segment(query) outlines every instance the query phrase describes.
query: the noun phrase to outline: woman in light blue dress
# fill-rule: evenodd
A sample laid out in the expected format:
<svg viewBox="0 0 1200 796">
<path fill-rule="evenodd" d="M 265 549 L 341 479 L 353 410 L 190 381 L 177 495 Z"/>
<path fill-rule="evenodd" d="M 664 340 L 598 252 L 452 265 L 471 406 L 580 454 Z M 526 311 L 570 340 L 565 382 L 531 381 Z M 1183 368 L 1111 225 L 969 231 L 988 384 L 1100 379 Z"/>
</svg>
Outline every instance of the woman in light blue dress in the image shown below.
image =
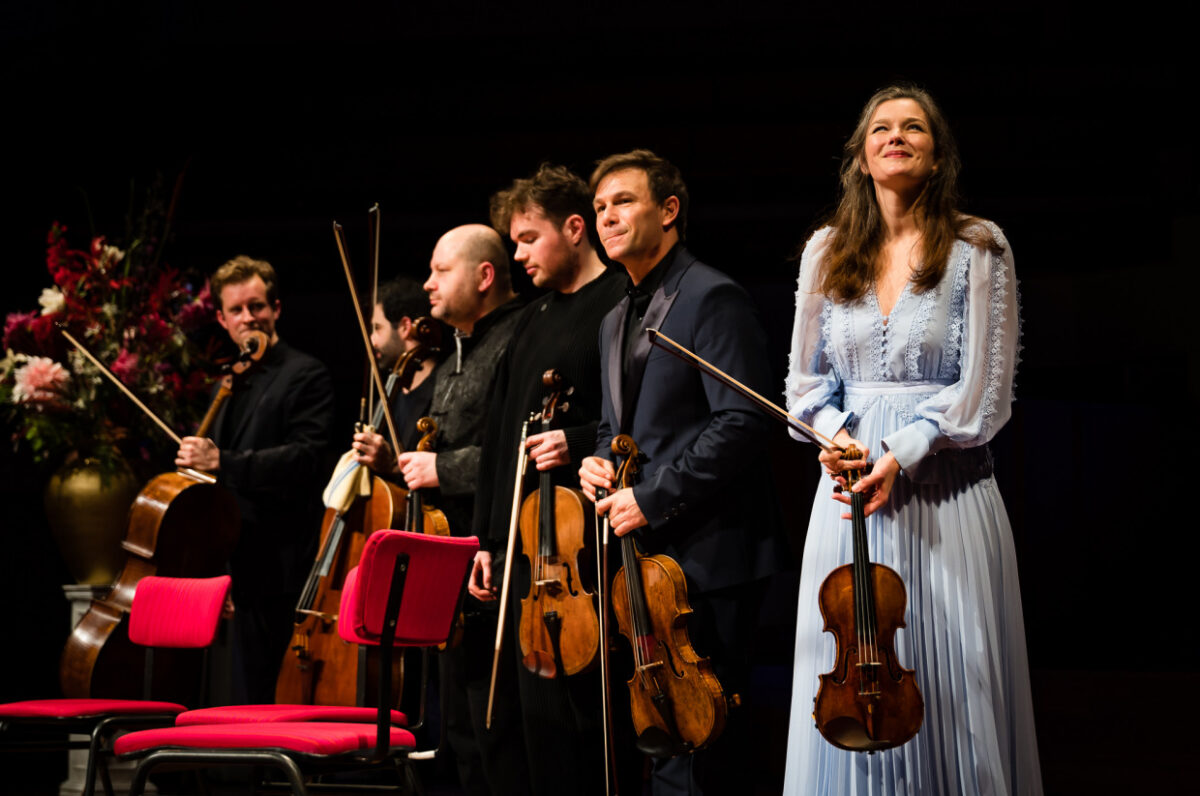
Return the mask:
<svg viewBox="0 0 1200 796">
<path fill-rule="evenodd" d="M 1008 242 L 995 224 L 958 213 L 955 186 L 959 162 L 949 130 L 932 99 L 920 89 L 894 86 L 877 93 L 866 105 L 842 161 L 842 199 L 832 220 L 809 239 L 802 256 L 786 399 L 790 412 L 842 446 L 854 443 L 875 465 L 855 489 L 867 492 L 867 531 L 872 560 L 895 569 L 908 589 L 906 624 L 896 635 L 900 664 L 913 668 L 925 703 L 924 723 L 915 738 L 900 747 L 869 755 L 836 749 L 815 730 L 812 714 L 819 676 L 834 668 L 835 644 L 818 611 L 818 588 L 829 571 L 852 560 L 850 522 L 842 517 L 848 497 L 834 493 L 833 479 L 825 479 L 815 499 L 803 556 L 785 790 L 786 794 L 1040 794 L 1041 787 L 1019 587 L 1011 528 L 994 480 L 988 442 L 1009 417 L 1019 346 L 1017 287 Z M 824 452 L 818 458 L 834 478 L 858 464 Z"/>
</svg>

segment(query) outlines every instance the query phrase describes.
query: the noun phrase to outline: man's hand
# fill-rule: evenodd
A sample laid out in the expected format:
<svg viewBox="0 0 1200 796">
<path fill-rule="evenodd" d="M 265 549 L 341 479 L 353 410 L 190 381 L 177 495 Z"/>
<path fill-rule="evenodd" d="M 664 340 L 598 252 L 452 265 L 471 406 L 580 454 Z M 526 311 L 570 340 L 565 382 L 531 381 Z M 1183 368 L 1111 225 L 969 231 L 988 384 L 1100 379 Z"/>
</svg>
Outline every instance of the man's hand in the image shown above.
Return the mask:
<svg viewBox="0 0 1200 796">
<path fill-rule="evenodd" d="M 399 473 L 397 458 L 393 455 L 390 447 L 382 435 L 370 432 L 359 432 L 354 435 L 354 441 L 352 447 L 355 453 L 355 461 L 368 467 L 375 472 L 388 475 Z"/>
<path fill-rule="evenodd" d="M 565 434 L 561 429 L 533 435 L 527 438 L 526 445 L 529 455 L 537 470 L 544 471 L 570 463 L 570 457 Z"/>
<path fill-rule="evenodd" d="M 607 512 L 612 531 L 618 537 L 624 536 L 630 532 L 648 524 L 646 519 L 634 497 L 632 489 L 626 488 L 617 491 L 596 503 L 596 510 L 598 515 L 602 516 Z"/>
<path fill-rule="evenodd" d="M 483 602 L 497 600 L 497 591 L 492 582 L 492 554 L 488 551 L 480 549 L 476 554 L 468 583 L 468 590 L 470 595 Z"/>
<path fill-rule="evenodd" d="M 218 472 L 220 463 L 220 453 L 215 442 L 208 438 L 188 436 L 183 438 L 175 460 L 176 466 L 190 468 L 211 473 Z"/>
<path fill-rule="evenodd" d="M 591 456 L 583 460 L 579 473 L 581 488 L 590 500 L 596 502 L 596 488 L 607 489 L 611 490 L 615 476 L 615 470 L 611 461 L 597 457 Z"/>
<path fill-rule="evenodd" d="M 436 466 L 437 453 L 412 451 L 403 453 L 399 457 L 399 468 L 409 490 L 430 487 L 436 487 L 440 486 Z"/>
</svg>

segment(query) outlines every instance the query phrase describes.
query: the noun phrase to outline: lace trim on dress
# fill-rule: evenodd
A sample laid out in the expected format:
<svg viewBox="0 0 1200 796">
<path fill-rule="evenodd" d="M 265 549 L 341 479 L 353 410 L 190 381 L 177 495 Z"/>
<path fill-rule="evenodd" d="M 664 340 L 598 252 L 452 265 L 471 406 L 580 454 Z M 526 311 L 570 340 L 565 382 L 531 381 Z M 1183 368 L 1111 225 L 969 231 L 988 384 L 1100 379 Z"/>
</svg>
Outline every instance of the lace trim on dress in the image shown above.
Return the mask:
<svg viewBox="0 0 1200 796">
<path fill-rule="evenodd" d="M 831 301 L 831 313 L 837 312 L 840 330 L 844 342 L 840 347 L 846 357 L 846 371 L 851 379 L 859 379 L 863 378 L 858 358 L 858 347 L 856 343 L 853 326 L 853 315 L 849 308 L 850 305 L 833 306 Z M 833 321 L 831 317 L 830 324 L 832 328 Z M 828 339 L 832 340 L 832 333 Z M 836 345 L 833 349 L 837 349 Z"/>
<path fill-rule="evenodd" d="M 948 313 L 949 321 L 943 346 L 943 354 L 938 374 L 939 378 L 957 379 L 961 372 L 960 356 L 966 319 L 965 306 L 971 246 L 964 241 L 956 241 L 957 256 L 954 262 L 954 271 Z"/>
<path fill-rule="evenodd" d="M 989 306 L 988 310 L 986 364 L 983 370 L 985 382 L 981 406 L 981 430 L 985 438 L 990 438 L 992 421 L 996 413 L 996 408 L 1004 382 L 1006 364 L 1004 360 L 1004 343 L 1002 329 L 1006 319 L 1004 297 L 1009 279 L 1004 261 L 1000 255 L 991 254 L 991 282 L 989 288 Z"/>
<path fill-rule="evenodd" d="M 933 288 L 924 292 L 919 298 L 919 303 L 911 325 L 905 351 L 905 373 L 900 377 L 904 380 L 916 380 L 921 378 L 920 359 L 926 334 L 931 323 L 934 309 L 941 293 L 942 287 L 940 283 Z"/>
</svg>

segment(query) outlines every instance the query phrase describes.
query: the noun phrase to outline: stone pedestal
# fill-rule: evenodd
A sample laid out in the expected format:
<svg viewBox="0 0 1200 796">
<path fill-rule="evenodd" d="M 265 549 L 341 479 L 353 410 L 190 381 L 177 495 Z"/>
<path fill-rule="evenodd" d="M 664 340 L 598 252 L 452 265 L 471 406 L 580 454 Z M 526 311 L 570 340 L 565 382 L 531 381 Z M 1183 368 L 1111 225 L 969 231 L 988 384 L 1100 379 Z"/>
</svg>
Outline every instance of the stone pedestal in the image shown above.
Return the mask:
<svg viewBox="0 0 1200 796">
<path fill-rule="evenodd" d="M 70 625 L 73 630 L 90 606 L 91 601 L 108 592 L 108 586 L 95 586 L 83 584 L 70 584 L 62 587 L 71 609 Z M 87 767 L 87 749 L 78 749 L 69 751 L 68 768 L 68 778 L 60 785 L 59 796 L 80 796 L 84 791 Z M 115 794 L 127 794 L 136 765 L 133 761 L 110 760 L 108 766 Z M 103 793 L 99 772 L 97 773 L 96 793 Z M 72 735 L 70 739 L 88 741 L 88 735 Z M 147 783 L 146 793 L 157 793 L 152 783 Z"/>
</svg>

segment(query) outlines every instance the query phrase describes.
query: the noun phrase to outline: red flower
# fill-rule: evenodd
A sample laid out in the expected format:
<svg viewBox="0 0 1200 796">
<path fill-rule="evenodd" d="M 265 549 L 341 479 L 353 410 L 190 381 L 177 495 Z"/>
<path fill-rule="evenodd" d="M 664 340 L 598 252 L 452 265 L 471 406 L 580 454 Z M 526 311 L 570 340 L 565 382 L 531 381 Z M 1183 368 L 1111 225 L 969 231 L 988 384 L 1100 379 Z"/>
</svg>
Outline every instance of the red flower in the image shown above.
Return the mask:
<svg viewBox="0 0 1200 796">
<path fill-rule="evenodd" d="M 25 313 L 9 313 L 5 319 L 2 345 L 2 349 L 28 353 L 31 349 L 34 343 L 32 331 L 32 322 L 41 316 L 36 310 Z"/>
<path fill-rule="evenodd" d="M 120 351 L 117 357 L 110 366 L 110 370 L 123 382 L 128 385 L 134 383 L 137 379 L 137 368 L 139 357 L 123 347 Z"/>
</svg>

